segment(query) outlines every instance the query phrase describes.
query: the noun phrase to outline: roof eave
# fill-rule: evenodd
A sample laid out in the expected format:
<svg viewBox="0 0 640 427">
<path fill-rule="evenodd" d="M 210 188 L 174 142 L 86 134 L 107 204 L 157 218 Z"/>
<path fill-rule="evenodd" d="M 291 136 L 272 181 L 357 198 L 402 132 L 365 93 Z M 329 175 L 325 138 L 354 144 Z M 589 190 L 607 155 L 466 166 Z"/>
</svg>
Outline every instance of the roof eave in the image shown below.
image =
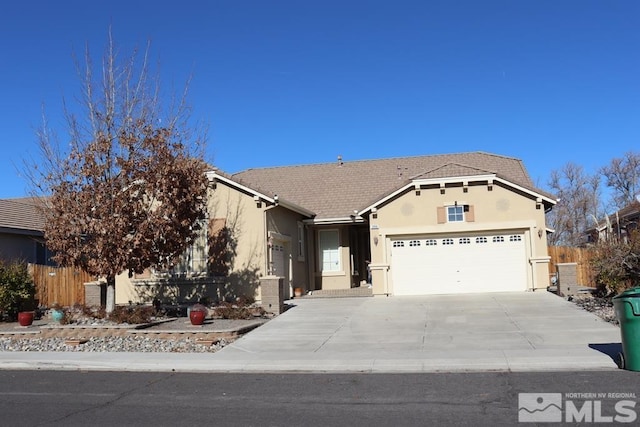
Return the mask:
<svg viewBox="0 0 640 427">
<path fill-rule="evenodd" d="M 482 175 L 465 176 L 423 179 L 415 179 L 399 188 L 395 191 L 358 212 L 360 216 L 368 213 L 373 209 L 403 193 L 409 189 L 415 188 L 420 185 L 434 185 L 432 184 L 445 185 L 448 183 L 453 183 L 475 181 L 500 182 L 517 190 L 531 195 L 548 205 L 555 205 L 557 201 L 544 195 L 514 183 L 505 179 L 501 178 L 494 174 L 484 174 Z"/>
<path fill-rule="evenodd" d="M 211 182 L 220 181 L 225 183 L 242 191 L 257 197 L 270 204 L 282 206 L 290 210 L 310 218 L 315 217 L 315 213 L 307 209 L 285 200 L 280 199 L 277 195 L 271 196 L 267 195 L 237 182 L 214 171 L 209 171 L 205 173 L 210 183 Z"/>
<path fill-rule="evenodd" d="M 301 214 L 310 218 L 312 218 L 316 216 L 317 215 L 313 212 L 300 206 L 285 200 L 278 200 L 277 204 L 297 213 Z"/>
<path fill-rule="evenodd" d="M 363 217 L 359 216 L 340 217 L 332 218 L 316 218 L 308 219 L 303 222 L 310 225 L 322 225 L 343 224 L 364 223 L 365 221 Z"/>
<path fill-rule="evenodd" d="M 7 234 L 22 235 L 27 236 L 42 237 L 44 234 L 43 230 L 12 227 L 0 227 L 0 233 Z"/>
</svg>

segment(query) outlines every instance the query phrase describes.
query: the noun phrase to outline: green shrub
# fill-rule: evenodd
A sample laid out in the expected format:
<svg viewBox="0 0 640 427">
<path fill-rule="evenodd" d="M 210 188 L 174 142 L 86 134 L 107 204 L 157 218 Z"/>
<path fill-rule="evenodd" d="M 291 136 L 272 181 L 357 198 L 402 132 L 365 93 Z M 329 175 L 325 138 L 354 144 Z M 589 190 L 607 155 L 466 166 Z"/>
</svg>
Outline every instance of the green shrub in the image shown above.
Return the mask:
<svg viewBox="0 0 640 427">
<path fill-rule="evenodd" d="M 7 263 L 0 260 L 0 311 L 4 313 L 11 319 L 15 319 L 19 310 L 35 310 L 35 286 L 32 278 L 29 272 L 27 264 L 23 262 L 15 262 Z"/>
</svg>

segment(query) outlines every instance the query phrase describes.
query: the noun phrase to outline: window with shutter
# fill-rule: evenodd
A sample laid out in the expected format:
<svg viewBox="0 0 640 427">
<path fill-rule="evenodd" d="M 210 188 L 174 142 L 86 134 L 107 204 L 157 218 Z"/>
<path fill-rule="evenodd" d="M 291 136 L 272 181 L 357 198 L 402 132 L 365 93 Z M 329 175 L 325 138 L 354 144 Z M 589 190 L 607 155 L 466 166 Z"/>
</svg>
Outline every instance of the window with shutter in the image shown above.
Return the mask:
<svg viewBox="0 0 640 427">
<path fill-rule="evenodd" d="M 447 209 L 447 218 L 448 222 L 463 222 L 464 220 L 464 211 L 463 206 L 459 205 L 454 205 L 456 206 L 448 206 Z"/>
</svg>

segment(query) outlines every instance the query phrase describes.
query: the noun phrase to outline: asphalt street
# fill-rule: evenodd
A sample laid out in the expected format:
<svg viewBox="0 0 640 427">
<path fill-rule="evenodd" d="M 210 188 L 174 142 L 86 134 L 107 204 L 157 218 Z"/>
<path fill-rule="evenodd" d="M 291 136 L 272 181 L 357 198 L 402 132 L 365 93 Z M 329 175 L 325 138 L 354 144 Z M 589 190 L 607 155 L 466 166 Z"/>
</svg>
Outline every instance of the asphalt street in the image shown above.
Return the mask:
<svg viewBox="0 0 640 427">
<path fill-rule="evenodd" d="M 640 394 L 639 373 L 625 371 L 523 372 L 514 373 L 500 372 L 396 374 L 233 374 L 48 371 L 0 371 L 0 411 L 4 425 L 39 426 L 147 426 L 204 425 L 227 426 L 419 426 L 427 425 L 450 426 L 511 426 L 519 424 L 520 393 L 561 393 L 566 407 L 572 405 L 582 411 L 583 422 L 611 417 L 611 422 L 632 420 L 637 426 L 637 398 Z M 621 401 L 627 401 L 627 413 L 617 413 L 615 405 Z"/>
</svg>

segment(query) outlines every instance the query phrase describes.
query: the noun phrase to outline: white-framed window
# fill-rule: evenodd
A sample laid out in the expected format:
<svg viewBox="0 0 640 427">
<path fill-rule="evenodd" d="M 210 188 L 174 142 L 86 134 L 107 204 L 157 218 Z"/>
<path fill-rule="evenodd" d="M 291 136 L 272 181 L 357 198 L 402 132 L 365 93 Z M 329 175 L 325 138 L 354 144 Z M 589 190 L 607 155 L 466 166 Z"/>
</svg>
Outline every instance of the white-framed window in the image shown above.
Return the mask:
<svg viewBox="0 0 640 427">
<path fill-rule="evenodd" d="M 457 206 L 448 206 L 447 209 L 447 218 L 448 222 L 463 222 L 464 220 L 464 207 L 460 205 L 461 206 L 455 205 Z"/>
<path fill-rule="evenodd" d="M 494 236 L 492 240 L 494 244 L 495 243 L 500 243 L 504 242 L 504 236 Z"/>
<path fill-rule="evenodd" d="M 332 229 L 330 230 L 318 230 L 318 240 L 320 260 L 320 267 L 322 272 L 334 272 L 342 270 L 340 256 L 340 241 L 339 230 Z"/>
<path fill-rule="evenodd" d="M 511 235 L 509 239 L 510 242 L 518 242 L 522 240 L 522 236 L 520 235 Z"/>
<path fill-rule="evenodd" d="M 481 237 L 476 237 L 475 243 L 476 242 L 478 244 L 486 243 L 488 242 L 487 237 L 483 237 L 485 236 Z"/>
<path fill-rule="evenodd" d="M 421 246 L 421 244 L 419 240 L 410 240 L 409 242 L 409 246 L 412 247 L 417 247 Z"/>
<path fill-rule="evenodd" d="M 435 239 L 428 239 L 425 241 L 425 245 L 428 246 L 436 246 L 437 244 L 437 240 Z"/>
<path fill-rule="evenodd" d="M 471 239 L 467 237 L 464 237 L 459 239 L 459 244 L 469 244 L 471 243 Z"/>
<path fill-rule="evenodd" d="M 297 225 L 297 248 L 298 252 L 297 256 L 299 261 L 304 261 L 305 259 L 305 252 L 304 225 L 302 222 L 298 222 Z"/>
<path fill-rule="evenodd" d="M 191 245 L 187 247 L 174 266 L 168 272 L 170 276 L 185 277 L 205 276 L 208 272 L 207 264 L 208 258 L 208 244 L 207 240 L 208 232 L 208 220 L 205 219 L 199 222 L 200 227 L 195 238 Z"/>
<path fill-rule="evenodd" d="M 442 240 L 442 245 L 452 245 L 454 244 L 454 240 L 451 238 L 446 238 Z"/>
<path fill-rule="evenodd" d="M 393 247 L 403 247 L 405 246 L 404 241 L 393 241 Z"/>
</svg>

